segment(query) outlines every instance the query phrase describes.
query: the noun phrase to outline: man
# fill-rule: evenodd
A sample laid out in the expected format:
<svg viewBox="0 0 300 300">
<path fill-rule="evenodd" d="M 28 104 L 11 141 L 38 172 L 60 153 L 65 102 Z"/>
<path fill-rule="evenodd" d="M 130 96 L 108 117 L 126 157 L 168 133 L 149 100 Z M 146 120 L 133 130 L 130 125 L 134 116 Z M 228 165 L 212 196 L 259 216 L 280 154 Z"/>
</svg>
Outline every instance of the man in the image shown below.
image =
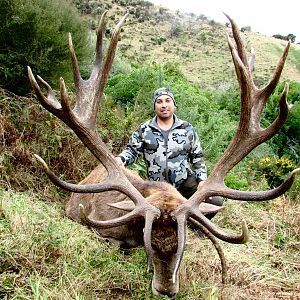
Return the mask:
<svg viewBox="0 0 300 300">
<path fill-rule="evenodd" d="M 185 198 L 189 198 L 196 191 L 199 182 L 207 179 L 207 172 L 201 145 L 197 134 L 191 124 L 178 118 L 174 113 L 176 106 L 176 102 L 173 94 L 167 87 L 162 87 L 154 92 L 153 103 L 156 116 L 152 119 L 147 121 L 142 124 L 134 131 L 128 144 L 122 153 L 117 156 L 116 159 L 120 165 L 128 165 L 132 163 L 142 156 L 146 162 L 148 179 L 155 181 L 166 181 L 173 185 Z M 211 198 L 207 201 L 216 205 L 222 205 L 223 201 L 219 196 L 214 202 Z"/>
</svg>

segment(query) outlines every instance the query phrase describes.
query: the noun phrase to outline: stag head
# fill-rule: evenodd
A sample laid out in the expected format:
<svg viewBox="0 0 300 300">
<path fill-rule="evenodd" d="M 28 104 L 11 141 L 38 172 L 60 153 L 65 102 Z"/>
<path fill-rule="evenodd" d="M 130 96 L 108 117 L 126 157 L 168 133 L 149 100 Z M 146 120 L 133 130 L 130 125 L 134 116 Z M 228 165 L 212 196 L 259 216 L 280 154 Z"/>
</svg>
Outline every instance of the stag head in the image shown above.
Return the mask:
<svg viewBox="0 0 300 300">
<path fill-rule="evenodd" d="M 257 146 L 271 138 L 282 126 L 287 118 L 288 110 L 287 101 L 288 87 L 287 83 L 280 99 L 280 114 L 268 128 L 261 128 L 260 123 L 261 114 L 269 97 L 275 88 L 277 84 L 285 62 L 290 44 L 288 43 L 280 59 L 272 79 L 265 87 L 259 89 L 254 83 L 252 73 L 254 61 L 254 52 L 248 61 L 245 47 L 235 22 L 227 16 L 232 26 L 233 37 L 235 45 L 228 35 L 227 38 L 241 92 L 241 112 L 238 126 L 232 141 L 213 169 L 207 180 L 200 183 L 196 192 L 189 200 L 185 199 L 176 191 L 166 184 L 168 198 L 161 193 L 151 194 L 151 190 L 155 192 L 155 187 L 139 189 L 130 175 L 119 166 L 99 136 L 96 126 L 96 116 L 105 85 L 114 59 L 119 33 L 126 16 L 118 23 L 112 35 L 105 58 L 102 54 L 103 34 L 105 27 L 106 12 L 102 15 L 97 34 L 96 57 L 92 71 L 88 80 L 83 80 L 80 74 L 70 34 L 68 38 L 76 91 L 76 104 L 72 110 L 68 94 L 63 79 L 60 79 L 60 103 L 56 98 L 53 90 L 41 77 L 37 77 L 40 82 L 47 92 L 47 96 L 44 95 L 29 67 L 28 72 L 32 86 L 42 106 L 69 126 L 84 144 L 101 163 L 108 174 L 103 182 L 85 180 L 80 184 L 71 184 L 61 180 L 54 174 L 50 170 L 44 161 L 37 154 L 36 157 L 53 183 L 62 188 L 75 193 L 85 194 L 94 193 L 100 194 L 109 191 L 116 191 L 123 194 L 132 201 L 134 205 L 125 209 L 123 203 L 110 205 L 127 212 L 111 219 L 105 220 L 97 219 L 97 214 L 90 215 L 88 206 L 79 201 L 75 213 L 86 223 L 100 230 L 123 226 L 134 221 L 143 220 L 144 229 L 140 232 L 147 255 L 149 268 L 154 264 L 154 276 L 152 282 L 152 288 L 155 293 L 164 294 L 174 298 L 179 289 L 178 272 L 185 246 L 187 219 L 196 223 L 207 236 L 213 240 L 213 236 L 230 243 L 245 243 L 248 237 L 246 224 L 242 221 L 242 234 L 227 233 L 205 217 L 204 200 L 212 196 L 221 196 L 232 199 L 247 201 L 260 201 L 273 199 L 283 194 L 292 184 L 296 175 L 300 169 L 294 170 L 285 182 L 275 189 L 259 192 L 248 192 L 229 189 L 224 183 L 225 176 L 232 168 Z M 161 226 L 167 234 L 171 242 L 167 249 L 162 246 L 167 235 L 161 236 Z M 165 210 L 165 205 L 171 198 L 173 204 Z"/>
</svg>

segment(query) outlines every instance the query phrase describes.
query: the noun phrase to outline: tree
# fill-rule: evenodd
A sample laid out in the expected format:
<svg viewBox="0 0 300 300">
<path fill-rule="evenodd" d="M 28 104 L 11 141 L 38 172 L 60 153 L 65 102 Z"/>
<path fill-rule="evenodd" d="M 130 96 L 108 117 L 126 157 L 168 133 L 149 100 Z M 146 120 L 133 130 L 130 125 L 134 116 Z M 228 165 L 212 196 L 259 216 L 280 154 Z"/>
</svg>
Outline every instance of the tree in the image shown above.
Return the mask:
<svg viewBox="0 0 300 300">
<path fill-rule="evenodd" d="M 291 34 L 289 34 L 286 36 L 280 34 L 276 34 L 272 36 L 275 38 L 280 39 L 288 41 L 291 41 L 291 43 L 294 43 L 296 38 L 296 36 L 295 35 L 290 33 Z"/>
<path fill-rule="evenodd" d="M 15 93 L 24 95 L 30 91 L 29 81 L 27 75 L 26 66 L 30 65 L 34 72 L 40 74 L 53 84 L 52 79 L 63 75 L 65 79 L 69 79 L 71 69 L 67 47 L 67 32 L 71 32 L 78 57 L 80 60 L 88 50 L 88 35 L 87 26 L 84 24 L 75 8 L 65 0 L 0 0 L 0 85 L 5 88 Z M 55 82 L 57 85 L 57 78 Z"/>
<path fill-rule="evenodd" d="M 288 34 L 287 36 L 288 40 L 290 40 L 293 44 L 295 42 L 296 36 L 293 34 Z"/>
</svg>

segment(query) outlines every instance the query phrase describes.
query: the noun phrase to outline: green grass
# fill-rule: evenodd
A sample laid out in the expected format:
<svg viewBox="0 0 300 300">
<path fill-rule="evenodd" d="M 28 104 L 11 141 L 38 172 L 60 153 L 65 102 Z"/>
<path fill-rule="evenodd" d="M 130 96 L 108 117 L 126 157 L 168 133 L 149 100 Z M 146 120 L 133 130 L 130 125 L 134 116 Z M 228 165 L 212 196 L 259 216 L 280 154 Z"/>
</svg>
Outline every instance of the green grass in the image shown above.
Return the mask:
<svg viewBox="0 0 300 300">
<path fill-rule="evenodd" d="M 150 290 L 151 274 L 146 272 L 146 257 L 143 249 L 136 249 L 129 255 L 124 255 L 116 248 L 108 244 L 87 228 L 66 218 L 63 213 L 63 204 L 55 202 L 44 202 L 33 195 L 1 191 L 0 218 L 0 298 L 7 299 L 161 299 L 151 294 Z M 238 230 L 241 219 L 246 219 L 250 229 L 250 242 L 246 245 L 232 245 L 221 242 L 229 267 L 227 284 L 221 285 L 220 264 L 217 254 L 209 241 L 196 239 L 192 233 L 188 233 L 187 247 L 181 269 L 181 289 L 177 299 L 297 299 L 300 295 L 300 266 L 299 262 L 300 240 L 300 232 L 299 207 L 282 198 L 268 204 L 260 205 L 228 201 L 225 212 L 216 218 L 216 222 L 227 230 Z"/>
<path fill-rule="evenodd" d="M 61 205 L 53 202 L 49 203 L 38 200 L 26 194 L 13 194 L 5 192 L 3 196 L 0 227 L 1 237 L 0 259 L 1 263 L 0 288 L 0 297 L 7 299 L 107 299 L 111 295 L 112 299 L 142 299 L 142 295 L 149 294 L 149 283 L 150 275 L 146 273 L 145 266 L 146 258 L 142 250 L 135 250 L 131 256 L 126 256 L 121 253 L 117 249 L 98 239 L 94 233 L 81 225 L 73 222 L 63 216 L 63 210 Z M 115 297 L 119 294 L 121 298 Z"/>
</svg>

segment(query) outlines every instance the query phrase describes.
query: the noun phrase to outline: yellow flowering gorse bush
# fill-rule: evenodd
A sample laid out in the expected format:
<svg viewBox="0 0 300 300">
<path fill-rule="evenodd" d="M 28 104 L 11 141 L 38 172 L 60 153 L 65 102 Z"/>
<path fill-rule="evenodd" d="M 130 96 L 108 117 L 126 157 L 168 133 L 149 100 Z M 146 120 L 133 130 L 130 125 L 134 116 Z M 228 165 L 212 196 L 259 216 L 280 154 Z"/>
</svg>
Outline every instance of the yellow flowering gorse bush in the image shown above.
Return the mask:
<svg viewBox="0 0 300 300">
<path fill-rule="evenodd" d="M 250 167 L 256 171 L 256 177 L 259 177 L 264 176 L 266 179 L 270 187 L 275 187 L 281 184 L 287 174 L 294 170 L 296 166 L 295 165 L 289 158 L 285 157 L 283 157 L 279 158 L 275 156 L 273 157 L 266 157 L 262 158 L 259 162 L 251 161 L 250 163 Z"/>
</svg>

